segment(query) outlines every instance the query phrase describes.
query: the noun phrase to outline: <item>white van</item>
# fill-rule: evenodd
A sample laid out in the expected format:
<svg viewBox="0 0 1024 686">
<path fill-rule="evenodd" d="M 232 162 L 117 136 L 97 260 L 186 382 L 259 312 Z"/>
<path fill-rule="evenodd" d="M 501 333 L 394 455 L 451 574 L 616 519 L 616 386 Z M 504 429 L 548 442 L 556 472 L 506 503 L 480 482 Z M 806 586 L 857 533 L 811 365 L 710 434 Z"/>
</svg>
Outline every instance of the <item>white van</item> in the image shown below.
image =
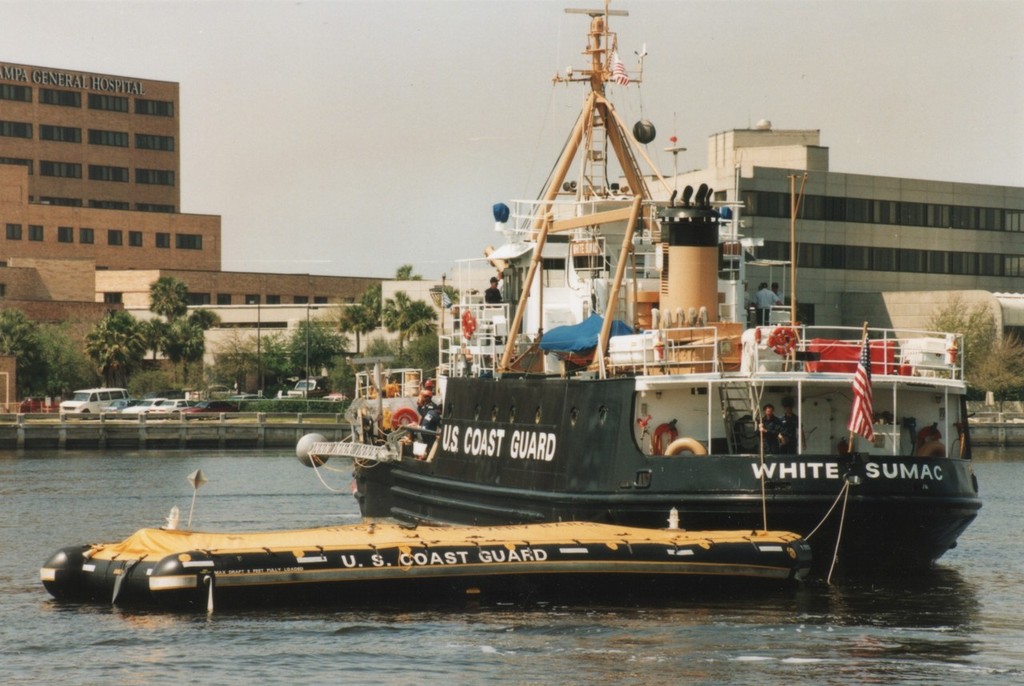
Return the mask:
<svg viewBox="0 0 1024 686">
<path fill-rule="evenodd" d="M 98 413 L 104 410 L 116 400 L 127 399 L 129 395 L 127 390 L 122 388 L 94 388 L 75 391 L 72 398 L 60 403 L 60 413 Z"/>
</svg>

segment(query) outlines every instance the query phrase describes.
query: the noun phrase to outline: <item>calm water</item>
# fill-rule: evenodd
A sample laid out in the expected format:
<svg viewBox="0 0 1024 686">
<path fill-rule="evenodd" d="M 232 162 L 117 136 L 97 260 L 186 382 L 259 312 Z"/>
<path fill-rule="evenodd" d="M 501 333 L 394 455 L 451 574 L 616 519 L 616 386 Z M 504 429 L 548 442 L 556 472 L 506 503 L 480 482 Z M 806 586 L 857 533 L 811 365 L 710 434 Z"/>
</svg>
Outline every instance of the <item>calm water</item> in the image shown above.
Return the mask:
<svg viewBox="0 0 1024 686">
<path fill-rule="evenodd" d="M 151 684 L 447 683 L 452 684 L 789 684 L 796 679 L 813 684 L 914 683 L 944 684 L 1021 683 L 1024 679 L 1024 550 L 1020 533 L 1020 497 L 1024 484 L 1024 452 L 987 452 L 976 461 L 985 505 L 979 518 L 934 572 L 907 578 L 825 584 L 821 581 L 775 591 L 616 604 L 613 598 L 585 605 L 539 603 L 528 606 L 389 607 L 383 598 L 380 608 L 219 612 L 210 617 L 63 605 L 52 601 L 38 580 L 38 569 L 57 548 L 77 543 L 118 540 L 143 526 L 158 526 L 174 504 L 187 520 L 192 490 L 185 477 L 199 467 L 211 481 L 200 489 L 193 524 L 195 528 L 249 530 L 308 526 L 358 520 L 347 470 L 330 475 L 344 493 L 330 493 L 288 451 L 259 453 L 181 452 L 24 454 L 0 453 L 0 671 L 4 683 Z"/>
</svg>

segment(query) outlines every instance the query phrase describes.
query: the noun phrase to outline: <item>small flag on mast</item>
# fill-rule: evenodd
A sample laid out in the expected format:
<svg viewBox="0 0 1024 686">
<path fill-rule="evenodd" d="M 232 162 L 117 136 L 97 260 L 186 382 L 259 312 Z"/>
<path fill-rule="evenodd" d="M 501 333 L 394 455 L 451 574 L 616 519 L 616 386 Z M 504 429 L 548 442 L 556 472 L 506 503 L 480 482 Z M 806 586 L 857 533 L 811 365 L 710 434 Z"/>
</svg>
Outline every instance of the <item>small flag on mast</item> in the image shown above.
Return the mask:
<svg viewBox="0 0 1024 686">
<path fill-rule="evenodd" d="M 853 406 L 848 428 L 852 433 L 858 434 L 870 441 L 874 439 L 871 376 L 871 364 L 869 339 L 865 331 L 863 339 L 861 354 L 855 372 L 853 382 Z"/>
<path fill-rule="evenodd" d="M 613 52 L 612 57 L 612 79 L 618 84 L 623 86 L 628 85 L 630 81 L 624 65 L 620 59 L 617 52 Z"/>
</svg>

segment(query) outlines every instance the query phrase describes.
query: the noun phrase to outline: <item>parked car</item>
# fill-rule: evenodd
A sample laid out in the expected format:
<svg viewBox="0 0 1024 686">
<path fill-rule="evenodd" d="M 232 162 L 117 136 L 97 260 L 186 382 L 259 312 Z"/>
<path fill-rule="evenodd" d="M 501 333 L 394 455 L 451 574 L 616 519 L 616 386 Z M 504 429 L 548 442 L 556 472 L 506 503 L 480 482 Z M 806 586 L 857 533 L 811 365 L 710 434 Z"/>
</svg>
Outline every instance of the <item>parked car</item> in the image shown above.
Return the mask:
<svg viewBox="0 0 1024 686">
<path fill-rule="evenodd" d="M 240 411 L 238 406 L 225 400 L 208 400 L 201 401 L 190 407 L 181 409 L 182 414 L 205 414 L 232 413 Z"/>
<path fill-rule="evenodd" d="M 121 413 L 126 409 L 135 405 L 138 401 L 134 399 L 123 398 L 112 401 L 109 405 L 105 406 L 102 410 L 103 413 Z"/>
<path fill-rule="evenodd" d="M 158 408 L 164 403 L 171 402 L 165 398 L 150 398 L 138 401 L 137 403 L 120 411 L 120 414 L 132 416 L 142 414 L 148 414 Z"/>
<path fill-rule="evenodd" d="M 60 403 L 60 411 L 66 413 L 96 413 L 101 411 L 115 400 L 128 398 L 128 390 L 121 388 L 92 388 L 92 389 L 75 390 L 73 397 Z"/>
<path fill-rule="evenodd" d="M 180 399 L 164 399 L 164 401 L 147 412 L 148 415 L 163 415 L 182 411 L 195 405 L 195 401 Z"/>
<path fill-rule="evenodd" d="M 341 392 L 335 392 L 327 395 L 322 399 L 327 401 L 338 402 L 349 400 L 348 394 Z"/>
<path fill-rule="evenodd" d="M 53 412 L 57 407 L 53 404 L 47 404 L 46 399 L 31 397 L 22 400 L 19 406 L 18 412 L 23 414 Z"/>
</svg>

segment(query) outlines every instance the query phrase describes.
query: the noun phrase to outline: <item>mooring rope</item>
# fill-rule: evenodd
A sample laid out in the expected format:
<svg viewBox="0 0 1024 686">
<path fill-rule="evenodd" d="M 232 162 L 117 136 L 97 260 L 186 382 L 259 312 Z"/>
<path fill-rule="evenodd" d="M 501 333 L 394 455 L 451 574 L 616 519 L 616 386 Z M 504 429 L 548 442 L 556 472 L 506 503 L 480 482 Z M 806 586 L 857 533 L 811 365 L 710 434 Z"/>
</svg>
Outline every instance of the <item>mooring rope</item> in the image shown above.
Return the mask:
<svg viewBox="0 0 1024 686">
<path fill-rule="evenodd" d="M 841 541 L 845 519 L 846 505 L 848 500 L 849 486 L 848 480 L 844 486 L 843 507 L 839 523 L 839 527 L 836 538 L 836 543 L 832 561 L 826 583 L 831 584 L 831 579 L 838 557 L 839 548 Z"/>
</svg>

